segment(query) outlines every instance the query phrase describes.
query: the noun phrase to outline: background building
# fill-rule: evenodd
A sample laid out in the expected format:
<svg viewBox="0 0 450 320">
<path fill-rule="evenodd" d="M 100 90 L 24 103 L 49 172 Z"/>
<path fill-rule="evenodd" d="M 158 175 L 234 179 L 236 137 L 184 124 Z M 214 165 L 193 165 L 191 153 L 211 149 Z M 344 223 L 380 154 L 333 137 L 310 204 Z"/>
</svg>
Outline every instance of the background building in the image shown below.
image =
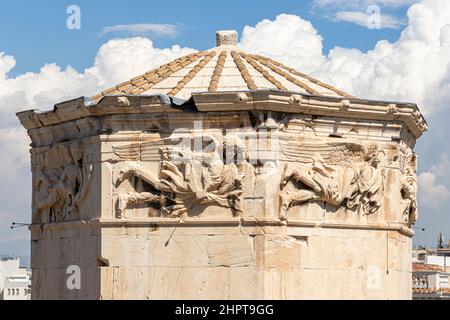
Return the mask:
<svg viewBox="0 0 450 320">
<path fill-rule="evenodd" d="M 31 296 L 31 278 L 31 273 L 24 268 L 20 268 L 20 260 L 15 258 L 2 258 L 0 261 L 0 300 L 29 300 Z"/>
<path fill-rule="evenodd" d="M 449 279 L 450 273 L 444 271 L 442 267 L 435 265 L 428 264 L 422 263 L 413 263 L 413 299 L 450 299 L 450 294 Z"/>
<path fill-rule="evenodd" d="M 413 299 L 450 299 L 450 287 L 449 283 L 450 271 L 450 242 L 445 245 L 443 232 L 440 232 L 438 237 L 437 246 L 434 248 L 418 247 L 413 250 Z"/>
<path fill-rule="evenodd" d="M 445 271 L 450 273 L 450 241 L 447 243 L 445 243 L 444 236 L 443 232 L 439 232 L 438 239 L 436 247 L 432 248 L 428 248 L 424 246 L 419 246 L 413 249 L 413 262 L 415 262 L 430 265 L 437 265 Z"/>
</svg>

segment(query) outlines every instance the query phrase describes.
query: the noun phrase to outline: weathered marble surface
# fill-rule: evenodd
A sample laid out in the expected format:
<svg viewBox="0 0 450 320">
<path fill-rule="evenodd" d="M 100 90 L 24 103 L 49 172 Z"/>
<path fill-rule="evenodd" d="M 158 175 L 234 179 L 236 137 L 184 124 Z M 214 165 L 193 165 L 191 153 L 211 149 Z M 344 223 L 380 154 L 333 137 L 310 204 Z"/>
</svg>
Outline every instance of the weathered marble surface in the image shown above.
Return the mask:
<svg viewBox="0 0 450 320">
<path fill-rule="evenodd" d="M 32 258 L 34 299 L 306 299 L 411 299 L 411 227 L 417 219 L 417 158 L 413 151 L 415 141 L 426 129 L 426 124 L 415 106 L 358 100 L 326 99 L 269 91 L 252 93 L 223 93 L 194 95 L 195 106 L 172 107 L 158 97 L 106 97 L 96 105 L 85 106 L 81 99 L 68 102 L 47 113 L 25 112 L 17 114 L 32 138 L 33 199 Z M 82 273 L 82 290 L 68 290 L 65 285 L 66 268 L 73 264 L 80 266 Z"/>
</svg>

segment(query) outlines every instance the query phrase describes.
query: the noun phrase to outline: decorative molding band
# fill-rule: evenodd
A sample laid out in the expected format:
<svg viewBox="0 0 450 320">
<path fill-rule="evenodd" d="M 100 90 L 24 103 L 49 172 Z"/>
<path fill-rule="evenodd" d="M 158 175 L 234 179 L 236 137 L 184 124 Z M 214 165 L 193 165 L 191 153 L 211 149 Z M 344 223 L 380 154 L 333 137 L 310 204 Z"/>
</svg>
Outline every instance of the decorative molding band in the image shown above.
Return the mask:
<svg viewBox="0 0 450 320">
<path fill-rule="evenodd" d="M 411 237 L 415 234 L 413 230 L 400 223 L 391 223 L 379 224 L 375 223 L 361 224 L 354 224 L 334 222 L 335 223 L 325 222 L 318 222 L 302 220 L 290 220 L 284 223 L 279 220 L 270 218 L 236 218 L 238 217 L 225 220 L 211 219 L 185 219 L 182 223 L 178 220 L 161 218 L 155 218 L 134 220 L 120 219 L 98 219 L 78 221 L 71 221 L 48 224 L 33 224 L 28 227 L 31 232 L 50 230 L 62 230 L 76 228 L 92 227 L 97 228 L 115 228 L 128 227 L 143 228 L 159 226 L 162 227 L 209 227 L 224 226 L 235 227 L 239 226 L 246 227 L 252 227 L 256 226 L 261 227 L 265 226 L 286 227 L 321 228 L 328 229 L 348 229 L 367 230 L 396 231 L 406 236 Z"/>
<path fill-rule="evenodd" d="M 407 103 L 397 103 L 356 99 L 348 99 L 307 95 L 301 95 L 294 93 L 268 90 L 266 91 L 257 91 L 247 93 L 248 97 L 244 104 L 236 104 L 236 93 L 231 92 L 221 93 L 203 93 L 193 94 L 193 99 L 198 110 L 202 112 L 237 111 L 239 110 L 272 111 L 344 118 L 387 121 L 395 121 L 404 123 L 416 138 L 419 138 L 428 128 L 426 121 L 415 104 Z"/>
<path fill-rule="evenodd" d="M 315 96 L 272 90 L 263 90 L 261 91 L 235 92 L 213 92 L 192 94 L 193 102 L 177 101 L 173 98 L 164 95 L 146 96 L 105 96 L 96 104 L 91 104 L 84 97 L 55 105 L 54 110 L 42 113 L 32 110 L 16 113 L 22 124 L 26 129 L 34 129 L 76 120 L 88 117 L 100 117 L 105 115 L 180 112 L 184 108 L 201 112 L 269 111 L 273 111 L 345 118 L 403 122 L 417 139 L 429 128 L 424 118 L 415 104 L 407 103 L 397 103 L 355 99 Z"/>
</svg>

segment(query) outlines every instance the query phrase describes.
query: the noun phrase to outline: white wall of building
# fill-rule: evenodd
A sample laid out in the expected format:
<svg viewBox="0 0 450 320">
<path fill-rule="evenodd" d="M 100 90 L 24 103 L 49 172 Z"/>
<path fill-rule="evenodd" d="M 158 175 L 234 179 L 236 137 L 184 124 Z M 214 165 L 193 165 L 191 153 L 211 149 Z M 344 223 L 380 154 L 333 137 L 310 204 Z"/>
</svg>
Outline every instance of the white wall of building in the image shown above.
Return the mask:
<svg viewBox="0 0 450 320">
<path fill-rule="evenodd" d="M 20 259 L 10 259 L 12 260 L 0 261 L 0 300 L 30 300 L 30 289 L 29 287 L 31 283 L 30 279 L 30 275 L 28 271 L 24 268 L 20 268 Z"/>
<path fill-rule="evenodd" d="M 426 264 L 430 264 L 437 265 L 442 267 L 447 266 L 445 267 L 450 267 L 450 257 L 438 256 L 433 255 L 430 255 L 426 256 Z"/>
<path fill-rule="evenodd" d="M 428 288 L 430 288 L 438 290 L 445 288 L 449 288 L 449 274 L 447 273 L 435 272 L 437 273 L 432 273 L 428 275 Z"/>
</svg>

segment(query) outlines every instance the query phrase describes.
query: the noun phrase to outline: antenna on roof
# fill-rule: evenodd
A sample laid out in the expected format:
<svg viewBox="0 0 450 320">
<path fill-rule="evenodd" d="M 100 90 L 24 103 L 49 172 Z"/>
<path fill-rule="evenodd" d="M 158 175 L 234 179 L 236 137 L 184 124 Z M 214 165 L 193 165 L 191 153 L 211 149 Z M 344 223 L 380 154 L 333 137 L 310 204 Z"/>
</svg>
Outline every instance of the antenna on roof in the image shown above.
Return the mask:
<svg viewBox="0 0 450 320">
<path fill-rule="evenodd" d="M 444 236 L 442 231 L 440 231 L 438 236 L 437 247 L 438 248 L 443 248 L 444 246 Z"/>
</svg>

